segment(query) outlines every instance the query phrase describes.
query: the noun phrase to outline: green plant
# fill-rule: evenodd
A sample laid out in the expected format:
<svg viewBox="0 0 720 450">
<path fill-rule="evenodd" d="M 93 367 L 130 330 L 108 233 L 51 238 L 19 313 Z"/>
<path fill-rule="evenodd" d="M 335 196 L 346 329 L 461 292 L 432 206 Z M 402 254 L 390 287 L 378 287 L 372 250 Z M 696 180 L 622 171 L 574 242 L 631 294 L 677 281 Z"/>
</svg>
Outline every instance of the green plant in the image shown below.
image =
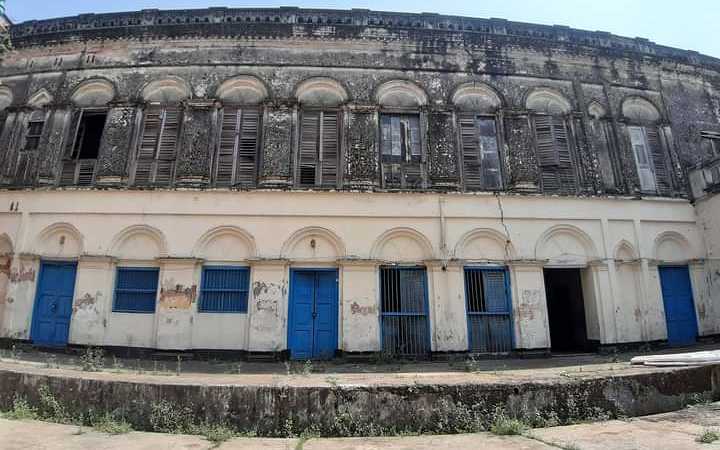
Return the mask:
<svg viewBox="0 0 720 450">
<path fill-rule="evenodd" d="M 44 419 L 57 423 L 68 424 L 73 422 L 73 419 L 63 404 L 58 401 L 50 390 L 48 386 L 44 385 L 38 389 L 40 400 L 39 416 Z"/>
<path fill-rule="evenodd" d="M 710 444 L 720 440 L 720 433 L 716 431 L 707 429 L 702 432 L 702 433 L 696 440 L 700 443 L 706 444 Z"/>
<path fill-rule="evenodd" d="M 503 414 L 497 414 L 490 428 L 491 433 L 498 435 L 520 435 L 528 428 L 525 424 L 519 420 L 507 417 Z"/>
<path fill-rule="evenodd" d="M 204 436 L 206 440 L 210 441 L 216 446 L 235 437 L 236 433 L 230 428 L 224 425 L 213 424 L 215 425 L 205 424 L 197 428 L 198 433 Z"/>
<path fill-rule="evenodd" d="M 121 418 L 117 418 L 112 414 L 106 412 L 98 418 L 93 421 L 92 425 L 97 431 L 113 435 L 129 433 L 132 429 L 132 427 L 128 422 Z"/>
<path fill-rule="evenodd" d="M 29 405 L 27 401 L 23 397 L 16 395 L 13 401 L 13 409 L 3 414 L 4 418 L 12 420 L 34 420 L 38 418 L 37 410 Z"/>
<path fill-rule="evenodd" d="M 149 421 L 153 431 L 168 433 L 191 433 L 196 430 L 193 425 L 194 417 L 192 410 L 188 407 L 180 407 L 166 400 L 152 403 Z"/>
<path fill-rule="evenodd" d="M 81 366 L 83 371 L 94 372 L 101 371 L 104 366 L 104 350 L 91 347 L 87 347 L 84 353 L 80 356 L 80 360 Z"/>
</svg>

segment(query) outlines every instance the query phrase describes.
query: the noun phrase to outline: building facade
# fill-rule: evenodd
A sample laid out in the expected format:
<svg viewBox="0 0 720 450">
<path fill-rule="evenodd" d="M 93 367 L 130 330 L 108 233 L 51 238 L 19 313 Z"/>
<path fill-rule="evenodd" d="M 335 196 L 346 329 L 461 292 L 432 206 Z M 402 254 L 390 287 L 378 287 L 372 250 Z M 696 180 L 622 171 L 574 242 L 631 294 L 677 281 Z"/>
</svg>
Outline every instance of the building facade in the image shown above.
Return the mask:
<svg viewBox="0 0 720 450">
<path fill-rule="evenodd" d="M 714 259 L 718 228 L 703 225 L 692 199 L 690 169 L 720 154 L 720 61 L 705 56 L 599 32 L 452 16 L 335 10 L 213 8 L 204 10 L 92 14 L 11 25 L 14 48 L 0 64 L 0 202 L 7 205 L 0 214 L 0 337 L 54 346 L 68 344 L 177 350 L 232 350 L 262 353 L 287 351 L 293 359 L 329 358 L 341 352 L 422 356 L 437 352 L 584 351 L 604 346 L 658 342 L 681 345 L 720 334 L 720 303 Z M 717 218 L 718 206 L 703 208 Z"/>
</svg>

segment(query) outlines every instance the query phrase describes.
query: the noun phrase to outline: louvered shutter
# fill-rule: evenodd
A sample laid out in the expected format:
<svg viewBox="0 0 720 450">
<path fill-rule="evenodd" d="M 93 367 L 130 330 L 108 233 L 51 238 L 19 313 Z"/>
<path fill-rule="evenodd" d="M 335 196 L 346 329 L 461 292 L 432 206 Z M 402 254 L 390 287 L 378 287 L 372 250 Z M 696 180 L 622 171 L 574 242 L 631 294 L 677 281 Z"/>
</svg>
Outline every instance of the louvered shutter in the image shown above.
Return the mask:
<svg viewBox="0 0 720 450">
<path fill-rule="evenodd" d="M 391 116 L 387 115 L 382 115 L 380 123 L 381 123 L 381 152 L 384 157 L 390 157 L 392 154 L 392 121 Z"/>
<path fill-rule="evenodd" d="M 150 106 L 145 112 L 143 127 L 143 132 L 141 138 L 136 160 L 135 167 L 134 183 L 139 185 L 148 184 L 153 181 L 153 170 L 157 148 L 159 138 L 162 124 L 162 108 L 158 106 Z"/>
<path fill-rule="evenodd" d="M 69 159 L 77 157 L 80 143 L 78 138 L 79 136 L 79 132 L 82 120 L 83 111 L 78 109 L 73 111 L 71 114 L 65 145 L 65 153 L 64 151 L 65 158 Z"/>
<path fill-rule="evenodd" d="M 553 140 L 556 153 L 557 163 L 558 166 L 566 167 L 572 165 L 567 127 L 566 121 L 560 117 L 552 117 L 553 135 Z"/>
<path fill-rule="evenodd" d="M 671 191 L 671 186 L 669 172 L 667 166 L 664 149 L 660 139 L 659 132 L 657 127 L 645 127 L 647 140 L 654 168 L 657 189 L 660 194 L 669 194 Z"/>
<path fill-rule="evenodd" d="M 77 161 L 73 159 L 74 160 L 66 160 L 62 162 L 62 165 L 59 184 L 62 186 L 69 186 L 75 184 L 77 168 Z"/>
<path fill-rule="evenodd" d="M 321 163 L 322 171 L 321 175 L 322 185 L 331 187 L 337 185 L 338 176 L 339 150 L 339 112 L 322 112 L 322 140 Z"/>
<path fill-rule="evenodd" d="M 495 190 L 501 188 L 501 180 L 500 161 L 495 120 L 491 118 L 478 118 L 477 125 L 480 147 L 482 182 L 482 186 L 487 189 Z"/>
<path fill-rule="evenodd" d="M 559 162 L 558 155 L 555 145 L 555 141 L 553 137 L 553 117 L 540 115 L 534 117 L 535 133 L 538 163 L 541 167 L 546 166 L 557 166 Z"/>
<path fill-rule="evenodd" d="M 247 185 L 254 185 L 256 181 L 257 159 L 259 141 L 260 119 L 260 110 L 255 108 L 242 109 L 241 125 L 237 152 L 236 173 L 236 183 Z"/>
<path fill-rule="evenodd" d="M 482 178 L 479 134 L 476 128 L 475 115 L 460 115 L 459 122 L 463 155 L 463 172 L 465 185 L 467 189 L 478 189 L 482 188 L 483 176 Z"/>
<path fill-rule="evenodd" d="M 310 186 L 315 185 L 316 181 L 318 156 L 319 135 L 320 113 L 312 111 L 303 111 L 301 121 L 300 138 L 299 161 L 299 176 L 301 185 Z"/>
<path fill-rule="evenodd" d="M 96 161 L 95 159 L 80 159 L 77 163 L 78 166 L 76 184 L 80 186 L 88 186 L 93 184 L 95 171 Z"/>
<path fill-rule="evenodd" d="M 408 152 L 411 160 L 421 160 L 422 148 L 420 136 L 420 128 L 419 117 L 415 116 L 406 116 L 404 119 L 406 129 L 405 130 L 406 152 Z"/>
<path fill-rule="evenodd" d="M 162 124 L 162 128 L 159 140 L 157 156 L 157 163 L 154 183 L 167 186 L 172 182 L 177 151 L 178 139 L 180 124 L 180 111 L 178 107 L 169 107 L 164 110 Z"/>
<path fill-rule="evenodd" d="M 220 135 L 216 165 L 216 171 L 215 184 L 218 186 L 229 186 L 234 183 L 235 163 L 240 131 L 241 112 L 239 108 L 235 107 L 224 107 L 222 114 Z"/>
<path fill-rule="evenodd" d="M 648 144 L 644 128 L 634 126 L 628 128 L 632 148 L 636 163 L 641 190 L 645 192 L 655 192 L 657 188 L 650 158 L 650 152 L 648 148 Z"/>
</svg>

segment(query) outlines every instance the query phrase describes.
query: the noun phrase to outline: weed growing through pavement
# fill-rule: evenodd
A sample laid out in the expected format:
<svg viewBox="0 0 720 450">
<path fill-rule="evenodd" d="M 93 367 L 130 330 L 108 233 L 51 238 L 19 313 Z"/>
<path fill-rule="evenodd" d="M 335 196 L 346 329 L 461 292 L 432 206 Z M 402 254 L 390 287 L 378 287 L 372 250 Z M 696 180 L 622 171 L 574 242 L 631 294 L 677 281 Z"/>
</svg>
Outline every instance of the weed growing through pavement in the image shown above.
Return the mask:
<svg viewBox="0 0 720 450">
<path fill-rule="evenodd" d="M 102 370 L 104 366 L 104 352 L 102 349 L 90 347 L 87 347 L 84 353 L 80 357 L 81 367 L 83 371 L 92 372 L 97 372 Z"/>
<path fill-rule="evenodd" d="M 706 429 L 702 433 L 696 440 L 700 443 L 707 444 L 711 444 L 719 440 L 720 440 L 720 433 L 714 430 Z"/>
<path fill-rule="evenodd" d="M 491 433 L 498 435 L 521 435 L 528 427 L 521 421 L 517 419 L 507 417 L 503 414 L 498 414 L 495 419 L 490 428 Z"/>
<path fill-rule="evenodd" d="M 132 426 L 123 418 L 118 418 L 114 415 L 106 412 L 106 413 L 100 416 L 96 419 L 92 421 L 92 425 L 95 430 L 105 433 L 115 435 L 128 433 L 132 431 Z"/>
<path fill-rule="evenodd" d="M 13 401 L 13 406 L 11 410 L 3 414 L 2 413 L 2 417 L 7 419 L 14 420 L 34 420 L 38 418 L 37 410 L 29 405 L 25 398 L 20 396 L 16 394 L 16 395 Z"/>
</svg>

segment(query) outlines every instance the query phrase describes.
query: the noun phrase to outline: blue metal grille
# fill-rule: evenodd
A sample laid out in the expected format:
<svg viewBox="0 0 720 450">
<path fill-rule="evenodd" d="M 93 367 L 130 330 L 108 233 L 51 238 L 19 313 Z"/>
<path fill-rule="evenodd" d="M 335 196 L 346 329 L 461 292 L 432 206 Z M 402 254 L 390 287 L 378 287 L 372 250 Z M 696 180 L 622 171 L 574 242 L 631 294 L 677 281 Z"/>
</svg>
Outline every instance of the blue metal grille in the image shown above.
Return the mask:
<svg viewBox="0 0 720 450">
<path fill-rule="evenodd" d="M 383 351 L 390 354 L 405 356 L 424 356 L 430 353 L 430 341 L 429 324 L 427 316 L 427 295 L 426 272 L 424 268 L 405 268 L 383 267 L 380 272 L 382 315 L 381 314 Z"/>
<path fill-rule="evenodd" d="M 247 304 L 249 285 L 249 269 L 244 267 L 210 266 L 205 266 L 203 270 L 199 307 L 199 312 L 232 312 L 243 313 L 247 312 Z"/>
<path fill-rule="evenodd" d="M 468 322 L 469 348 L 471 352 L 492 353 L 505 353 L 512 350 L 512 324 L 508 282 L 505 269 L 476 268 L 465 268 L 465 282 Z"/>
<path fill-rule="evenodd" d="M 154 313 L 157 294 L 159 271 L 157 268 L 118 268 L 114 300 L 113 311 L 120 312 Z"/>
</svg>

